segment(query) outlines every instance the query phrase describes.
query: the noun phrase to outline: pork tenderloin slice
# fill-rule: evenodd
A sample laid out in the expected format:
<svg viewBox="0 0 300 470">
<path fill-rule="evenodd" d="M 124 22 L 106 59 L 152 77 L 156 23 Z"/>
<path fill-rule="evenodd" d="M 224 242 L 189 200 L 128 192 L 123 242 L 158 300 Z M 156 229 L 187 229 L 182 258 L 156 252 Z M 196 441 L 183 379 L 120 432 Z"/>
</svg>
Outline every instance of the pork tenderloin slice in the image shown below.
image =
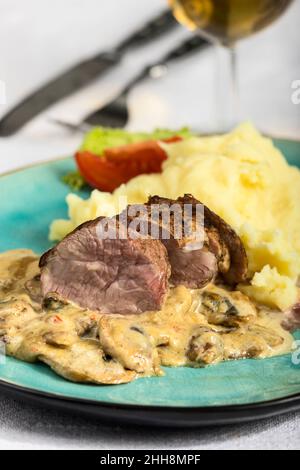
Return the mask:
<svg viewBox="0 0 300 470">
<path fill-rule="evenodd" d="M 216 256 L 205 248 L 194 250 L 185 249 L 185 246 L 181 246 L 177 240 L 165 240 L 164 243 L 167 249 L 170 263 L 171 265 L 171 281 L 174 286 L 183 285 L 193 289 L 201 288 L 213 281 L 218 270 Z"/>
<path fill-rule="evenodd" d="M 184 234 L 184 218 L 182 213 L 182 220 L 176 218 L 173 211 L 175 206 L 179 207 L 181 211 L 184 206 L 177 200 L 173 200 L 156 196 L 151 196 L 146 205 L 141 206 L 146 207 L 146 212 L 140 213 L 141 205 L 130 205 L 126 210 L 129 223 L 134 221 L 135 217 L 131 215 L 136 213 L 138 218 L 141 222 L 140 228 L 147 231 L 152 236 L 160 239 L 166 248 L 171 266 L 171 276 L 170 281 L 174 286 L 181 285 L 191 288 L 199 288 L 203 287 L 214 279 L 217 273 L 217 266 L 216 257 L 205 247 L 199 249 L 199 239 L 195 240 L 195 232 L 184 237 L 178 238 L 178 228 Z M 196 228 L 196 218 L 191 220 L 192 228 Z M 147 220 L 146 225 L 142 222 L 146 216 Z M 205 239 L 206 235 L 203 230 L 202 234 Z M 183 225 L 178 227 L 178 219 L 181 224 Z"/>
<path fill-rule="evenodd" d="M 68 235 L 57 245 L 40 258 L 42 292 L 44 297 L 52 291 L 84 308 L 101 311 L 103 313 L 113 313 L 126 314 L 141 313 L 148 310 L 159 310 L 163 304 L 168 288 L 168 281 L 170 270 L 166 249 L 159 240 L 134 238 L 133 232 L 127 239 L 104 239 L 99 236 L 99 225 L 104 218 L 99 218 L 83 224 Z"/>
<path fill-rule="evenodd" d="M 182 284 L 192 288 L 199 288 L 203 287 L 214 280 L 218 274 L 222 276 L 226 283 L 234 285 L 245 280 L 247 276 L 248 264 L 246 253 L 242 242 L 236 233 L 226 222 L 191 195 L 187 194 L 175 200 L 154 196 L 149 198 L 147 205 L 150 211 L 152 205 L 171 206 L 175 204 L 180 204 L 183 210 L 185 204 L 191 205 L 193 210 L 193 216 L 194 227 L 199 231 L 199 227 L 196 227 L 196 208 L 198 204 L 202 205 L 204 209 L 203 228 L 203 247 L 197 249 L 197 244 L 191 235 L 185 236 L 179 240 L 174 238 L 174 220 L 171 215 L 169 239 L 161 239 L 167 249 L 171 267 L 171 282 L 175 285 Z M 161 232 L 166 233 L 167 229 L 160 220 L 161 228 Z"/>
</svg>

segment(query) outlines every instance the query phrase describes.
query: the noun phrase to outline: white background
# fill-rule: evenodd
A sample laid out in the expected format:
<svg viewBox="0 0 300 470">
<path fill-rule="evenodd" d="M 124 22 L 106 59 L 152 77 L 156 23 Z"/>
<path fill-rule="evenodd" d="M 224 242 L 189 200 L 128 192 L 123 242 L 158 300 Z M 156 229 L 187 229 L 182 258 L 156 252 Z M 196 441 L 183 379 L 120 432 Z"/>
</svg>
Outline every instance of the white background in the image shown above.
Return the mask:
<svg viewBox="0 0 300 470">
<path fill-rule="evenodd" d="M 111 47 L 165 6 L 165 0 L 63 0 L 0 0 L 0 79 L 6 86 L 6 105 L 0 105 L 0 115 L 40 84 L 80 59 Z M 136 430 L 132 428 L 111 427 L 76 417 L 67 417 L 62 414 L 33 408 L 25 403 L 16 403 L 0 396 L 0 448 L 165 448 L 300 448 L 300 418 L 298 414 L 254 424 L 217 429 L 190 431 Z M 291 104 L 292 81 L 300 78 L 299 47 L 300 0 L 295 0 L 294 5 L 281 20 L 263 32 L 237 46 L 240 58 L 239 68 L 243 119 L 252 119 L 260 129 L 273 135 L 299 139 L 300 119 L 300 105 Z M 28 164 L 72 153 L 80 141 L 82 136 L 63 131 L 49 122 L 49 117 L 59 117 L 75 122 L 111 97 L 146 63 L 155 60 L 189 34 L 183 29 L 179 29 L 168 37 L 127 55 L 121 65 L 82 92 L 49 110 L 29 124 L 16 137 L 0 140 L 0 173 Z M 130 96 L 131 128 L 142 129 L 158 126 L 174 126 L 189 125 L 196 129 L 208 130 L 214 126 L 214 54 L 209 51 L 172 65 L 167 76 L 157 81 L 149 80 L 138 87 Z"/>
</svg>

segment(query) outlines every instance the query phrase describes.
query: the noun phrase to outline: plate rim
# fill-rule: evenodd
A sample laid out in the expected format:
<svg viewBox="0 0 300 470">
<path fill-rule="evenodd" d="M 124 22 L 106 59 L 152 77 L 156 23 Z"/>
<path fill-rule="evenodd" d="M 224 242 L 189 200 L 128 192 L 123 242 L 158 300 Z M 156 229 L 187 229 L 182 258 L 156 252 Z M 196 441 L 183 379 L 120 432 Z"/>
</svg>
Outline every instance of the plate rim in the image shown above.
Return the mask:
<svg viewBox="0 0 300 470">
<path fill-rule="evenodd" d="M 26 165 L 19 166 L 10 170 L 8 170 L 4 172 L 0 172 L 0 178 L 7 177 L 11 176 L 20 172 L 25 171 L 29 169 L 33 169 L 37 167 L 40 167 L 65 160 L 71 159 L 74 157 L 71 155 L 63 156 L 47 159 L 42 161 L 29 163 Z M 299 143 L 300 145 L 300 140 Z"/>
<path fill-rule="evenodd" d="M 32 404 L 38 404 L 69 413 L 75 413 L 101 420 L 110 424 L 123 424 L 171 428 L 191 428 L 232 424 L 240 424 L 278 416 L 290 412 L 297 412 L 300 408 L 300 393 L 270 401 L 240 405 L 220 405 L 205 407 L 178 407 L 126 404 L 117 404 L 80 398 L 61 396 L 51 393 L 32 389 L 19 385 L 10 383 L 0 379 L 0 390 L 9 397 L 24 400 Z"/>
<path fill-rule="evenodd" d="M 203 406 L 184 406 L 154 405 L 123 403 L 100 401 L 102 400 L 95 400 L 90 398 L 74 397 L 58 393 L 45 391 L 29 387 L 11 382 L 0 377 L 0 387 L 7 387 L 16 390 L 47 398 L 54 398 L 59 400 L 63 400 L 71 402 L 78 402 L 93 405 L 97 405 L 130 409 L 161 410 L 165 409 L 180 410 L 185 410 L 210 411 L 218 409 L 219 410 L 238 409 L 259 408 L 263 406 L 269 406 L 291 402 L 298 399 L 300 400 L 300 392 L 287 396 L 264 401 L 242 404 Z M 24 362 L 25 366 L 26 362 Z"/>
</svg>

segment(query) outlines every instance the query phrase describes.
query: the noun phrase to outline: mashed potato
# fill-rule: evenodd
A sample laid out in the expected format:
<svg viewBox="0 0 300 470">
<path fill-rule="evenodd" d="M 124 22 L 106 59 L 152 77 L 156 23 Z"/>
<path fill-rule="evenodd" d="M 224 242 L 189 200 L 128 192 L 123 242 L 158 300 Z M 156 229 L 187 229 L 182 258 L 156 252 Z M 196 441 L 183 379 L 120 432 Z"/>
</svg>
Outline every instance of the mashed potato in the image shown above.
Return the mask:
<svg viewBox="0 0 300 470">
<path fill-rule="evenodd" d="M 139 176 L 119 188 L 112 194 L 93 191 L 89 200 L 84 200 L 73 194 L 68 195 L 69 220 L 55 220 L 51 226 L 50 235 L 51 240 L 59 240 L 81 223 L 101 215 L 110 216 L 115 215 L 129 203 L 141 203 L 146 201 L 149 195 L 157 194 L 165 197 L 176 198 L 186 193 L 191 193 L 228 222 L 242 238 L 249 258 L 249 285 L 240 285 L 240 289 L 252 298 L 271 307 L 277 307 L 284 310 L 296 301 L 298 296 L 297 280 L 300 270 L 300 171 L 288 165 L 282 154 L 274 146 L 272 141 L 260 135 L 251 124 L 243 124 L 229 134 L 209 137 L 191 138 L 179 143 L 164 145 L 168 155 L 161 174 Z"/>
</svg>

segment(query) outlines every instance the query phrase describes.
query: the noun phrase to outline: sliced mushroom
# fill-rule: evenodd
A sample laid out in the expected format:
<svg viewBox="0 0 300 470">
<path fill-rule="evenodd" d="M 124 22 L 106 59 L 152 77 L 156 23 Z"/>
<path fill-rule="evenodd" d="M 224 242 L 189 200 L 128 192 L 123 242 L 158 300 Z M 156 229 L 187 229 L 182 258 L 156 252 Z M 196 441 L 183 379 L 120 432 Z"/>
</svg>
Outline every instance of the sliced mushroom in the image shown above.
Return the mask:
<svg viewBox="0 0 300 470">
<path fill-rule="evenodd" d="M 209 328 L 204 327 L 200 327 L 194 333 L 191 339 L 188 350 L 187 355 L 190 361 L 203 365 L 214 364 L 222 361 L 224 357 L 224 345 L 222 337 L 219 333 Z"/>
<path fill-rule="evenodd" d="M 25 285 L 25 289 L 28 294 L 33 301 L 38 303 L 41 304 L 42 302 L 42 295 L 40 281 L 40 274 L 38 274 L 31 279 L 26 282 Z"/>
<path fill-rule="evenodd" d="M 74 335 L 67 333 L 69 332 L 61 331 L 50 331 L 46 333 L 42 335 L 42 337 L 46 343 L 46 344 L 60 348 L 66 348 L 71 346 L 74 342 Z"/>
<path fill-rule="evenodd" d="M 43 309 L 47 310 L 48 311 L 53 311 L 57 312 L 61 310 L 66 306 L 68 305 L 68 301 L 64 299 L 57 294 L 53 292 L 48 294 L 44 297 L 43 302 Z"/>
<path fill-rule="evenodd" d="M 14 299 L 14 298 L 2 305 L 1 312 L 0 335 L 1 339 L 7 343 L 7 354 L 13 354 L 19 343 L 23 340 L 24 330 L 28 325 L 32 325 L 34 321 L 40 317 L 40 315 L 26 300 L 21 297 L 20 299 Z"/>
<path fill-rule="evenodd" d="M 83 338 L 84 339 L 93 339 L 97 338 L 98 334 L 98 317 L 95 312 L 92 316 L 87 313 L 76 320 L 76 331 L 79 337 Z"/>
<path fill-rule="evenodd" d="M 208 322 L 217 325 L 221 325 L 232 326 L 236 325 L 237 319 L 239 313 L 235 306 L 231 303 L 229 299 L 218 294 L 210 291 L 202 293 L 202 312 L 206 315 Z"/>
<path fill-rule="evenodd" d="M 259 325 L 255 324 L 253 325 L 249 325 L 247 326 L 247 330 L 253 334 L 262 337 L 266 341 L 267 345 L 273 348 L 277 347 L 283 344 L 284 340 L 284 338 L 274 331 L 269 328 Z"/>
<path fill-rule="evenodd" d="M 160 374 L 159 361 L 158 355 L 153 341 L 151 337 L 135 319 L 131 321 L 120 317 L 104 316 L 100 319 L 99 326 L 99 339 L 105 353 L 115 358 L 127 369 L 133 370 L 139 373 L 148 374 Z"/>
<path fill-rule="evenodd" d="M 236 331 L 223 335 L 224 347 L 224 359 L 231 359 L 254 358 L 261 357 L 261 355 L 266 353 L 269 348 L 273 348 L 282 344 L 284 340 L 281 336 L 276 333 L 272 333 L 270 330 L 258 325 L 250 325 L 236 330 Z"/>
<path fill-rule="evenodd" d="M 257 313 L 255 306 L 250 302 L 248 298 L 239 292 L 227 292 L 226 290 L 212 286 L 210 289 L 204 290 L 201 296 L 201 305 L 200 310 L 206 317 L 209 323 L 216 325 L 220 325 L 228 327 L 237 327 L 242 323 L 250 322 L 256 319 Z"/>
<path fill-rule="evenodd" d="M 129 370 L 125 370 L 123 366 L 116 360 L 107 361 L 106 357 L 99 343 L 93 340 L 79 340 L 66 349 L 56 348 L 50 346 L 46 344 L 40 347 L 38 358 L 43 362 L 49 365 L 55 372 L 69 380 L 79 382 L 105 384 L 116 384 L 127 383 L 131 381 L 136 377 L 136 372 Z"/>
</svg>

